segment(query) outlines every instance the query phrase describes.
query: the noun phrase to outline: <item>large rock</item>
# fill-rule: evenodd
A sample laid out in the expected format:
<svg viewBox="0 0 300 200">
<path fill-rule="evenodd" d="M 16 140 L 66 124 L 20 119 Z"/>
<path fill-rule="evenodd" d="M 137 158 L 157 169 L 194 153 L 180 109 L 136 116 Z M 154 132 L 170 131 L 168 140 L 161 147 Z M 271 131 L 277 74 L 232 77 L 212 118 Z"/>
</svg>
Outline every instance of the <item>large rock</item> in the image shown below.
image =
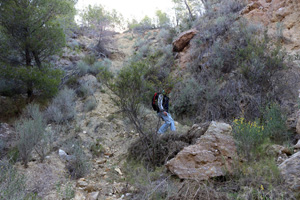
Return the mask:
<svg viewBox="0 0 300 200">
<path fill-rule="evenodd" d="M 298 152 L 296 153 L 288 159 L 283 162 L 283 163 L 279 165 L 279 169 L 281 172 L 285 181 L 290 188 L 294 191 L 300 192 L 300 172 L 299 174 L 300 168 L 300 152 Z"/>
<path fill-rule="evenodd" d="M 177 52 L 181 52 L 189 43 L 192 38 L 197 34 L 197 30 L 193 29 L 191 30 L 189 30 L 182 33 L 173 41 L 173 51 Z"/>
<path fill-rule="evenodd" d="M 178 153 L 176 157 L 169 161 L 166 166 L 170 171 L 178 176 L 182 179 L 205 180 L 214 177 L 223 176 L 228 172 L 232 172 L 232 165 L 233 161 L 236 156 L 236 149 L 234 141 L 231 135 L 232 129 L 230 125 L 223 123 L 215 122 L 211 122 L 210 126 L 203 136 L 193 145 L 186 147 L 180 152 Z"/>
</svg>

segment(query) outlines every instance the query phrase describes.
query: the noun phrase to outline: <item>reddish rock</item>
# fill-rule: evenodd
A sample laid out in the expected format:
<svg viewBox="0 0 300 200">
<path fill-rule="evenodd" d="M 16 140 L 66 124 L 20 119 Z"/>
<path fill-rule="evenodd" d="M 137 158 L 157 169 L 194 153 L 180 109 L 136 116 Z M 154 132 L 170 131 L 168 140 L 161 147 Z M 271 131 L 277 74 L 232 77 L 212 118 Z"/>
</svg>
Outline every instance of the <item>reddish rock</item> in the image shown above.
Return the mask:
<svg viewBox="0 0 300 200">
<path fill-rule="evenodd" d="M 178 176 L 182 179 L 205 180 L 214 177 L 223 176 L 228 172 L 232 172 L 232 165 L 233 161 L 236 156 L 236 149 L 235 144 L 233 138 L 231 134 L 232 129 L 230 125 L 224 123 L 212 122 L 207 130 L 203 136 L 202 135 L 195 145 L 192 145 L 185 148 L 174 158 L 167 163 L 166 166 L 170 171 Z"/>
<path fill-rule="evenodd" d="M 173 51 L 176 52 L 181 52 L 189 43 L 192 38 L 197 34 L 197 30 L 193 29 L 191 30 L 189 30 L 182 33 L 173 41 Z"/>
</svg>

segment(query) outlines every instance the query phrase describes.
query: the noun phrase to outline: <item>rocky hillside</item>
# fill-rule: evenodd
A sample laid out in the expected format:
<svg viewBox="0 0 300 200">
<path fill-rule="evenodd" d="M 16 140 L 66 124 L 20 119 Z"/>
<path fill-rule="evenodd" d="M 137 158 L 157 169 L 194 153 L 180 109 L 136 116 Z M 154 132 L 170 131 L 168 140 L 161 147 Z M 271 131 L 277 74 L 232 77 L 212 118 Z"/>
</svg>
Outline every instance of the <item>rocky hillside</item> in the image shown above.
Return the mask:
<svg viewBox="0 0 300 200">
<path fill-rule="evenodd" d="M 242 15 L 249 19 L 253 23 L 259 23 L 263 25 L 268 31 L 270 33 L 275 36 L 281 37 L 284 46 L 289 52 L 296 53 L 300 53 L 300 20 L 299 22 L 300 14 L 300 2 L 296 0 L 252 0 L 248 0 L 249 3 L 246 8 L 242 11 Z"/>
<path fill-rule="evenodd" d="M 246 122 L 244 117 L 233 119 L 229 112 L 243 114 L 246 109 L 261 99 L 242 87 L 249 83 L 240 77 L 239 68 L 231 69 L 231 65 L 221 72 L 209 71 L 212 67 L 204 62 L 214 60 L 215 52 L 204 51 L 205 48 L 219 50 L 209 43 L 211 38 L 205 38 L 208 43 L 201 43 L 202 36 L 200 26 L 178 34 L 171 45 L 166 45 L 171 52 L 165 57 L 172 56 L 174 66 L 169 67 L 163 61 L 155 65 L 163 75 L 167 70 L 185 83 L 178 81 L 181 88 L 186 98 L 191 98 L 198 95 L 190 105 L 180 105 L 194 111 L 188 106 L 194 106 L 203 99 L 212 101 L 202 107 L 198 105 L 199 115 L 183 125 L 176 121 L 177 133 L 168 133 L 160 137 L 151 135 L 155 143 L 150 145 L 153 150 L 158 149 L 157 159 L 161 159 L 164 164 L 156 166 L 132 164 L 127 158 L 131 147 L 140 154 L 144 153 L 142 147 L 148 145 L 130 123 L 129 119 L 122 114 L 112 98 L 117 98 L 113 92 L 97 79 L 96 74 L 86 73 L 74 80 L 64 82 L 69 86 L 76 87 L 77 97 L 75 101 L 76 114 L 73 120 L 63 123 L 52 123 L 47 126 L 46 131 L 52 135 L 52 149 L 43 162 L 39 162 L 39 155 L 33 153 L 27 168 L 15 157 L 15 166 L 26 178 L 26 190 L 36 194 L 40 198 L 48 200 L 59 199 L 88 200 L 155 199 L 179 200 L 204 199 L 298 199 L 300 191 L 299 163 L 300 135 L 300 115 L 296 108 L 288 105 L 294 109 L 289 119 L 283 122 L 282 118 L 277 116 L 281 124 L 270 124 L 276 113 L 270 117 L 264 114 L 265 127 L 255 120 Z M 271 35 L 281 39 L 281 43 L 291 55 L 300 53 L 300 4 L 298 0 L 249 0 L 247 6 L 241 10 L 239 17 L 245 16 L 252 23 L 262 24 Z M 165 47 L 158 41 L 159 29 L 141 33 L 127 32 L 113 35 L 112 42 L 108 45 L 110 70 L 115 75 L 127 64 L 132 55 L 140 54 L 135 59 L 142 60 L 148 57 L 157 58 L 166 52 L 160 49 L 159 53 L 151 51 Z M 52 62 L 67 71 L 66 80 L 76 73 L 89 70 L 81 66 L 81 62 L 91 54 L 94 40 L 85 36 L 75 36 L 70 39 L 61 57 L 52 57 Z M 15 155 L 16 130 L 12 124 L 0 123 L 0 138 L 7 143 L 7 154 Z M 160 125 L 155 112 L 145 108 L 143 118 L 151 128 Z M 294 141 L 273 143 L 273 139 L 292 131 Z M 206 120 L 205 115 L 214 116 L 218 114 L 217 107 L 226 111 L 224 116 L 230 116 L 226 119 L 220 114 L 219 121 Z M 271 126 L 273 135 L 263 139 L 261 133 L 267 125 Z M 75 156 L 76 143 L 83 152 L 80 157 L 85 163 L 78 163 Z M 90 171 L 82 177 L 76 180 L 77 169 L 90 168 Z M 202 53 L 201 59 L 195 62 L 196 69 L 192 69 L 191 62 Z M 234 95 L 244 94 L 243 98 L 230 98 L 232 90 Z M 202 50 L 195 56 L 195 43 Z M 216 74 L 223 74 L 214 82 L 210 82 Z M 227 106 L 234 101 L 238 101 L 234 108 Z M 297 60 L 291 65 L 297 69 L 299 65 Z M 235 86 L 231 88 L 231 80 L 237 81 Z M 102 58 L 95 61 L 100 63 L 108 60 Z M 288 128 L 279 126 L 288 122 Z M 208 22 L 207 31 L 213 30 Z M 210 72 L 201 77 L 196 74 Z M 81 51 L 71 46 L 75 43 Z M 198 94 L 188 94 L 192 91 L 198 91 Z M 190 123 L 204 120 L 206 123 Z M 199 82 L 194 81 L 194 77 L 199 78 Z M 230 54 L 221 54 L 225 58 Z M 223 90 L 218 97 L 216 93 Z M 232 39 L 225 36 L 226 41 Z M 287 102 L 291 104 L 295 106 L 295 102 Z M 254 145 L 256 151 L 251 152 Z M 225 31 L 228 24 L 224 23 Z M 186 113 L 181 113 L 184 119 Z M 238 157 L 243 153 L 245 157 Z"/>
</svg>

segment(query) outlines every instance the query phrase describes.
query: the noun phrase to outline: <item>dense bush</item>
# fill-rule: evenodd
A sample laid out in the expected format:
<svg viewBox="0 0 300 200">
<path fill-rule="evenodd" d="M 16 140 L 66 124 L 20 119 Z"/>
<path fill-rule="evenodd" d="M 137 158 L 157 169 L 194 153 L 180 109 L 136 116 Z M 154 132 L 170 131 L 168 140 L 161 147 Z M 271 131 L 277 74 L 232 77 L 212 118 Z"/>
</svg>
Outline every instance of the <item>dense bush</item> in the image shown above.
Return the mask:
<svg viewBox="0 0 300 200">
<path fill-rule="evenodd" d="M 278 104 L 269 104 L 265 109 L 263 116 L 264 122 L 264 127 L 266 134 L 271 140 L 282 144 L 290 139 L 291 133 L 288 132 L 286 124 L 286 116 L 282 114 L 282 112 Z"/>
<path fill-rule="evenodd" d="M 287 130 L 286 121 L 286 117 L 282 113 L 278 105 L 276 104 L 270 104 L 262 111 L 263 115 L 261 119 L 251 122 L 252 121 L 247 121 L 243 118 L 233 120 L 233 135 L 236 141 L 238 151 L 240 155 L 245 157 L 249 160 L 256 159 L 257 155 L 261 153 L 261 145 L 267 142 L 284 144 L 286 142 L 290 139 L 290 134 Z"/>
<path fill-rule="evenodd" d="M 75 103 L 75 91 L 71 89 L 65 88 L 59 92 L 57 96 L 53 99 L 51 103 L 47 109 L 45 113 L 46 117 L 48 121 L 53 121 L 57 123 L 62 123 L 74 118 L 76 114 Z"/>
<path fill-rule="evenodd" d="M 254 157 L 253 155 L 258 148 L 265 140 L 267 136 L 266 135 L 264 131 L 264 126 L 261 126 L 258 121 L 250 122 L 251 121 L 246 122 L 244 118 L 242 118 L 234 120 L 233 129 L 233 135 L 236 141 L 237 149 L 240 155 L 245 157 L 249 160 L 253 158 Z"/>
<path fill-rule="evenodd" d="M 27 92 L 28 96 L 35 94 L 40 94 L 47 97 L 52 97 L 57 93 L 59 84 L 60 84 L 62 76 L 62 71 L 57 69 L 53 69 L 49 66 L 45 66 L 41 69 L 32 66 L 26 67 L 18 66 L 20 67 L 13 67 L 4 65 L 0 69 L 0 79 L 3 83 L 11 85 L 7 88 L 2 88 L 0 93 L 4 95 L 10 95 Z"/>
</svg>

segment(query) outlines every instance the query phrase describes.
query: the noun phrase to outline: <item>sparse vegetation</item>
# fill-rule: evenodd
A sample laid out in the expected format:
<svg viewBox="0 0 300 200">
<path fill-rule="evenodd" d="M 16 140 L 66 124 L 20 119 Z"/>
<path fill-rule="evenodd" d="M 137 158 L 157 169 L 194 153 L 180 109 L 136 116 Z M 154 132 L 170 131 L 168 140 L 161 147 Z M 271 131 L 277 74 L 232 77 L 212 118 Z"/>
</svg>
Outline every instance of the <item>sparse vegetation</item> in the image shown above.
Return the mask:
<svg viewBox="0 0 300 200">
<path fill-rule="evenodd" d="M 0 197 L 1 199 L 10 200 L 14 200 L 33 199 L 31 200 L 37 199 L 34 195 L 29 192 L 27 192 L 25 187 L 26 185 L 26 179 L 22 174 L 17 171 L 11 163 L 5 160 L 0 160 L 0 167 L 1 171 L 0 176 Z"/>
</svg>

